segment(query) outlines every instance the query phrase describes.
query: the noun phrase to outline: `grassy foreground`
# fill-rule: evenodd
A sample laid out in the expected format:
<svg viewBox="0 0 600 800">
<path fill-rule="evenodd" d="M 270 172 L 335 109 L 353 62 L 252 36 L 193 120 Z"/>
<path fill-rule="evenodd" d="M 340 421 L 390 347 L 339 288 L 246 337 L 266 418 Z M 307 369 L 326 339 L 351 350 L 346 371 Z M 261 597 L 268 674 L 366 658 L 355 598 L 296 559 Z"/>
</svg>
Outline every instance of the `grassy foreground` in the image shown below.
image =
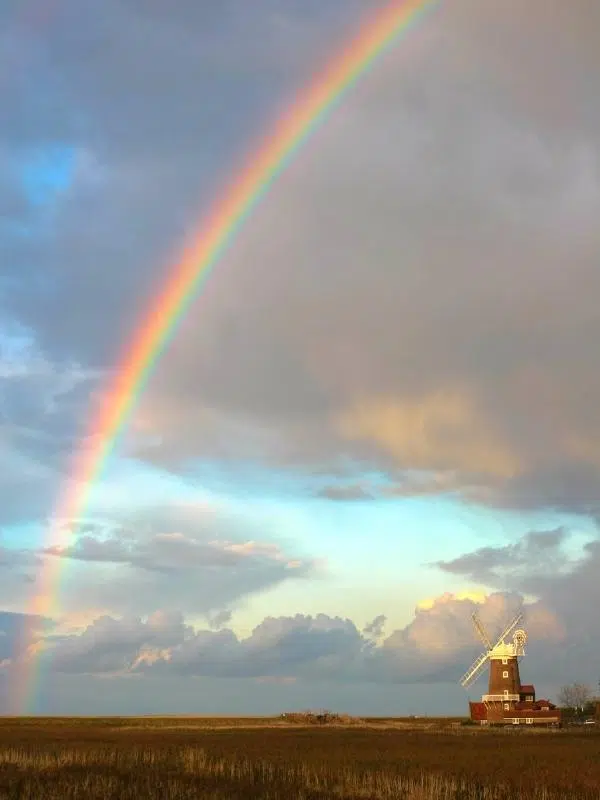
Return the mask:
<svg viewBox="0 0 600 800">
<path fill-rule="evenodd" d="M 0 720 L 0 798 L 119 800 L 146 798 L 152 800 L 265 798 L 293 800 L 405 798 L 409 800 L 509 800 L 600 799 L 600 735 L 590 731 L 524 732 L 386 727 L 378 724 L 307 728 L 260 720 L 144 719 Z"/>
</svg>

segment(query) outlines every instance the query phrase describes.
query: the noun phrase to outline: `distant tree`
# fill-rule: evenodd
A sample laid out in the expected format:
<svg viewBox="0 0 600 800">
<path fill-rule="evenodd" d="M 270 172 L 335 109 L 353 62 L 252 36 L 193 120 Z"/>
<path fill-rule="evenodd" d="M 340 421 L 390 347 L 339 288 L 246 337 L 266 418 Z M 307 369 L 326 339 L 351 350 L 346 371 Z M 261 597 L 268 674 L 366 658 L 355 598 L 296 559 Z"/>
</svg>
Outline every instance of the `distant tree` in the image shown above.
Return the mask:
<svg viewBox="0 0 600 800">
<path fill-rule="evenodd" d="M 563 685 L 560 689 L 558 694 L 558 698 L 559 704 L 562 708 L 570 709 L 574 708 L 573 695 L 572 687 L 569 685 Z"/>
<path fill-rule="evenodd" d="M 572 709 L 579 713 L 583 713 L 585 708 L 590 702 L 592 697 L 592 693 L 589 685 L 576 682 L 575 683 L 561 687 L 558 697 L 560 705 L 568 709 Z"/>
<path fill-rule="evenodd" d="M 592 695 L 591 688 L 586 684 L 576 683 L 573 684 L 575 704 L 575 708 L 583 712 L 586 705 L 591 701 Z"/>
</svg>

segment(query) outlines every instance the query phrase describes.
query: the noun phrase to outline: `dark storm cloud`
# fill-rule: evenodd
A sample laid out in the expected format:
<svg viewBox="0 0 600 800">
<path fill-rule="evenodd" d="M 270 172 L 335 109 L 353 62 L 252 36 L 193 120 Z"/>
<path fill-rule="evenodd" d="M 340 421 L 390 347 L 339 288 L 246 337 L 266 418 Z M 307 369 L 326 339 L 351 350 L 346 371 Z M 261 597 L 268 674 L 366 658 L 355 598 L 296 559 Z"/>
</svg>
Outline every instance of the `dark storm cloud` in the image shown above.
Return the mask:
<svg viewBox="0 0 600 800">
<path fill-rule="evenodd" d="M 157 444 L 136 451 L 147 460 L 179 470 L 200 453 L 225 459 L 270 456 L 280 463 L 330 466 L 346 459 L 369 460 L 380 469 L 430 471 L 470 499 L 513 507 L 551 507 L 596 513 L 600 455 L 600 386 L 596 363 L 600 194 L 597 5 L 589 0 L 484 6 L 471 0 L 442 5 L 358 85 L 253 217 L 207 286 L 211 301 L 194 303 L 143 399 L 136 421 Z M 69 188 L 35 216 L 18 217 L 24 190 L 18 169 L 0 183 L 0 204 L 12 209 L 11 223 L 26 220 L 28 233 L 2 236 L 0 313 L 30 329 L 50 362 L 111 367 L 196 220 L 270 118 L 331 54 L 334 31 L 341 42 L 366 11 L 362 3 L 303 4 L 185 3 L 167 14 L 162 4 L 108 1 L 97 14 L 73 3 L 61 9 L 61 23 L 36 32 L 7 22 L 23 53 L 18 81 L 7 84 L 0 146 L 2 164 L 27 165 L 36 154 L 67 148 L 75 157 Z"/>
<path fill-rule="evenodd" d="M 84 380 L 68 392 L 61 389 L 60 410 L 48 411 L 53 389 L 65 374 L 111 367 L 167 273 L 186 236 L 222 184 L 239 169 L 241 157 L 277 111 L 282 98 L 289 97 L 327 53 L 335 37 L 343 38 L 362 12 L 359 3 L 332 3 L 316 19 L 305 4 L 292 4 L 284 10 L 270 0 L 251 5 L 185 3 L 166 15 L 161 4 L 104 3 L 101 14 L 66 3 L 43 22 L 7 13 L 2 37 L 17 57 L 9 79 L 2 78 L 3 105 L 0 137 L 0 206 L 7 212 L 0 235 L 0 318 L 5 326 L 30 339 L 44 370 L 0 379 L 1 419 L 10 424 L 11 444 L 32 462 L 38 460 L 59 474 L 89 416 L 89 405 L 98 382 L 108 379 L 108 373 L 95 372 L 96 380 Z M 35 480 L 35 501 L 18 500 L 28 492 L 14 492 L 15 480 L 4 479 L 4 522 L 19 521 L 22 508 L 36 516 L 48 511 L 58 487 L 54 474 L 42 486 Z M 73 164 L 60 197 L 47 194 L 42 204 L 33 208 L 24 173 L 42 186 L 61 165 L 57 154 L 69 152 Z M 285 389 L 296 369 L 284 350 L 267 334 L 264 346 L 271 347 L 273 362 L 289 364 L 289 377 L 280 381 L 282 410 L 291 406 L 294 397 Z M 247 386 L 247 407 L 254 413 L 265 407 L 266 392 L 260 387 L 268 385 L 269 373 L 260 378 L 261 359 L 255 360 L 255 379 Z M 18 474 L 22 459 L 14 458 L 4 475 Z M 323 395 L 316 390 L 313 406 L 321 408 Z M 235 380 L 225 394 L 238 392 Z M 271 385 L 266 390 L 272 400 L 276 393 Z"/>
<path fill-rule="evenodd" d="M 465 498 L 470 501 L 494 506 L 528 510 L 544 507 L 561 512 L 571 512 L 591 516 L 600 522 L 600 468 L 584 459 L 581 463 L 565 461 L 558 463 L 540 465 L 536 471 L 531 470 L 506 482 L 500 486 L 491 486 L 468 489 L 464 492 Z"/>
<path fill-rule="evenodd" d="M 60 10 L 60 23 L 29 29 L 6 23 L 22 49 L 20 82 L 9 82 L 3 106 L 7 114 L 0 141 L 11 159 L 26 163 L 32 153 L 57 145 L 73 148 L 78 165 L 49 237 L 34 227 L 28 237 L 4 243 L 6 260 L 13 280 L 6 309 L 36 331 L 44 349 L 55 357 L 71 356 L 92 364 L 112 364 L 123 338 L 129 337 L 137 319 L 182 246 L 184 233 L 197 219 L 218 186 L 238 169 L 240 158 L 277 109 L 283 92 L 290 93 L 310 72 L 313 54 L 323 53 L 355 18 L 360 4 L 334 3 L 335 10 L 320 14 L 317 20 L 306 7 L 292 5 L 284 11 L 269 0 L 251 5 L 234 1 L 222 4 L 184 3 L 168 15 L 160 4 L 106 0 L 100 13 L 70 3 Z M 12 200 L 23 188 L 14 184 L 6 189 Z M 36 288 L 33 277 L 42 275 L 49 279 Z"/>
<path fill-rule="evenodd" d="M 490 10 L 464 1 L 429 19 L 407 65 L 403 46 L 362 84 L 272 195 L 222 264 L 208 303 L 189 317 L 142 402 L 141 417 L 162 434 L 162 445 L 141 455 L 158 463 L 185 463 L 198 448 L 219 452 L 219 434 L 229 441 L 237 425 L 245 431 L 240 447 L 261 447 L 280 462 L 323 462 L 359 455 L 391 469 L 432 471 L 429 491 L 453 491 L 497 505 L 582 511 L 597 507 L 596 481 L 600 462 L 600 393 L 594 344 L 600 333 L 595 297 L 600 289 L 598 218 L 600 213 L 599 120 L 593 112 L 572 116 L 573 90 L 594 106 L 588 75 L 599 67 L 593 37 L 580 23 L 595 8 L 583 2 L 558 9 L 554 19 L 539 6 L 528 6 L 525 20 L 510 6 Z M 550 64 L 547 78 L 539 67 L 556 51 L 566 60 Z M 581 37 L 581 58 L 567 59 L 574 45 L 573 30 Z M 515 47 L 516 62 L 501 62 L 498 55 Z M 548 473 L 551 464 L 560 465 L 553 480 Z M 527 29 L 528 49 L 520 49 Z M 583 486 L 591 496 L 582 504 Z M 513 80 L 520 64 L 520 84 Z M 571 472 L 578 480 L 562 481 Z"/>
</svg>

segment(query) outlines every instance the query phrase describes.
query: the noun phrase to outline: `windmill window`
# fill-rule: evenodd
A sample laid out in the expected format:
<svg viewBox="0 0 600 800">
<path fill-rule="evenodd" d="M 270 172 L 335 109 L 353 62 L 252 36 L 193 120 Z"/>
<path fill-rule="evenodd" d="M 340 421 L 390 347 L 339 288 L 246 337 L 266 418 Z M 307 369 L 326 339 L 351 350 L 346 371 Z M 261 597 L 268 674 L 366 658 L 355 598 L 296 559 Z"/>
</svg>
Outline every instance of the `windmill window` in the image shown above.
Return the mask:
<svg viewBox="0 0 600 800">
<path fill-rule="evenodd" d="M 533 719 L 531 718 L 527 718 L 526 720 L 526 724 L 533 724 Z"/>
<path fill-rule="evenodd" d="M 503 665 L 507 665 L 508 663 L 508 659 L 503 657 L 502 662 Z"/>
<path fill-rule="evenodd" d="M 509 703 L 504 703 L 504 708 L 505 710 L 509 710 Z"/>
<path fill-rule="evenodd" d="M 508 698 L 509 692 L 506 688 L 504 691 L 504 694 L 505 698 Z"/>
<path fill-rule="evenodd" d="M 504 670 L 503 673 L 503 678 L 508 678 L 509 674 L 510 673 L 506 670 Z"/>
</svg>

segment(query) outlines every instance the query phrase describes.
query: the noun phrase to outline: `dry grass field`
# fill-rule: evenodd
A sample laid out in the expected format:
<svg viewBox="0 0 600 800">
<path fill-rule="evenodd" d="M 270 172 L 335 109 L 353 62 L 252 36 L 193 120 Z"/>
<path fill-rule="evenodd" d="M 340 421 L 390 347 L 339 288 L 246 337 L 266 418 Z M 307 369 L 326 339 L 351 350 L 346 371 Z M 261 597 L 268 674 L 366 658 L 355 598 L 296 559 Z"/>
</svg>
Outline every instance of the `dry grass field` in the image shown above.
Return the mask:
<svg viewBox="0 0 600 800">
<path fill-rule="evenodd" d="M 0 798 L 118 800 L 145 798 L 156 800 L 263 798 L 300 800 L 404 798 L 414 800 L 549 800 L 556 798 L 583 800 L 600 799 L 600 735 L 593 730 L 531 731 L 489 731 L 457 726 L 457 720 L 365 720 L 345 725 L 305 725 L 274 719 L 148 718 L 0 719 Z"/>
</svg>

